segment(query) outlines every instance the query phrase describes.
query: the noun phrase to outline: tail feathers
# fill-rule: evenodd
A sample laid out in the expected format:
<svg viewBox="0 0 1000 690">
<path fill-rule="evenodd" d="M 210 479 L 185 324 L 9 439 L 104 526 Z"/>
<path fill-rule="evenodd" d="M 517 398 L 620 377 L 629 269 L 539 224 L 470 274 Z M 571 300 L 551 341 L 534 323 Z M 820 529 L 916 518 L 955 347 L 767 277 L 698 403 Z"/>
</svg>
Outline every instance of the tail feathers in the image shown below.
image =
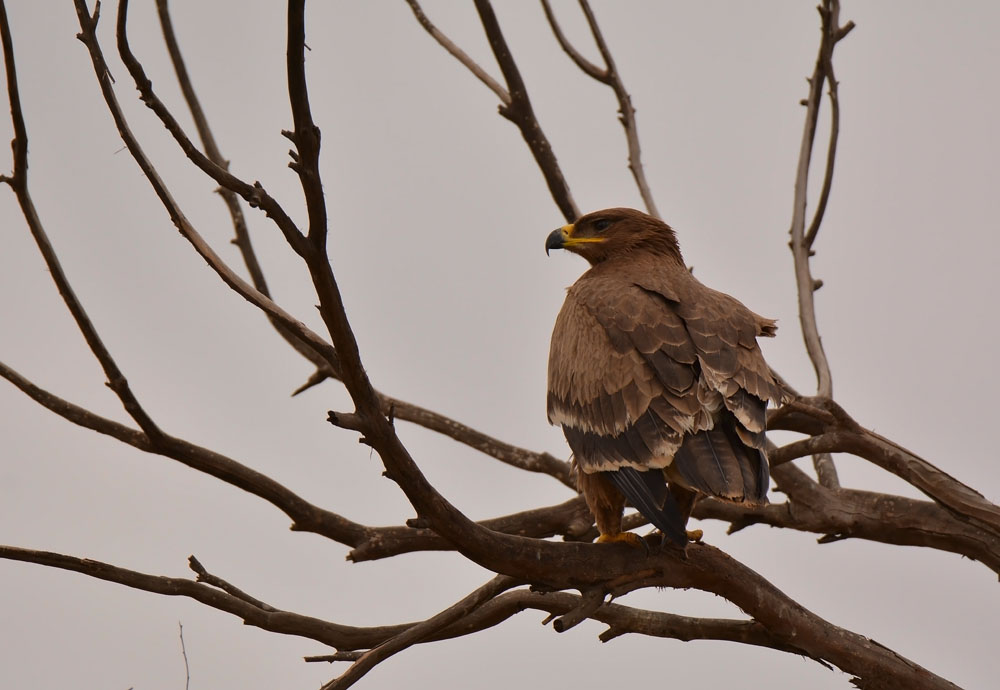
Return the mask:
<svg viewBox="0 0 1000 690">
<path fill-rule="evenodd" d="M 630 503 L 673 542 L 682 547 L 686 545 L 688 540 L 685 530 L 685 520 L 682 516 L 673 494 L 668 490 L 662 470 L 641 471 L 626 466 L 614 471 L 605 472 Z"/>
<path fill-rule="evenodd" d="M 740 502 L 765 503 L 769 483 L 769 472 L 766 457 L 761 450 L 745 444 L 734 426 L 735 420 L 724 420 L 715 428 L 686 437 L 674 457 L 672 466 L 684 481 L 693 489 L 712 496 Z"/>
</svg>

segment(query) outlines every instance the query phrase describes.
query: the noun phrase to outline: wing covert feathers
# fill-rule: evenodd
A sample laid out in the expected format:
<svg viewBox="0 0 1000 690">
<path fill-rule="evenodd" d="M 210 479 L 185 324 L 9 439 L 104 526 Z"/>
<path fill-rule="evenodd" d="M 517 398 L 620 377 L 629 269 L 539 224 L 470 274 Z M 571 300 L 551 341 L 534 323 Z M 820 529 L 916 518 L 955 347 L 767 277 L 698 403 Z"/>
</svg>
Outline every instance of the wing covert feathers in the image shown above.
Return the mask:
<svg viewBox="0 0 1000 690">
<path fill-rule="evenodd" d="M 669 468 L 666 477 L 698 492 L 736 501 L 766 502 L 768 470 L 764 453 L 765 409 L 768 402 L 779 403 L 785 396 L 771 375 L 757 343 L 757 337 L 774 335 L 775 322 L 753 313 L 734 298 L 708 288 L 696 280 L 683 265 L 652 255 L 634 254 L 626 262 L 609 260 L 595 265 L 570 288 L 554 328 L 549 360 L 547 409 L 550 422 L 561 425 L 582 473 L 606 472 L 630 502 L 673 539 L 684 528 L 675 504 L 650 488 L 655 468 Z"/>
</svg>

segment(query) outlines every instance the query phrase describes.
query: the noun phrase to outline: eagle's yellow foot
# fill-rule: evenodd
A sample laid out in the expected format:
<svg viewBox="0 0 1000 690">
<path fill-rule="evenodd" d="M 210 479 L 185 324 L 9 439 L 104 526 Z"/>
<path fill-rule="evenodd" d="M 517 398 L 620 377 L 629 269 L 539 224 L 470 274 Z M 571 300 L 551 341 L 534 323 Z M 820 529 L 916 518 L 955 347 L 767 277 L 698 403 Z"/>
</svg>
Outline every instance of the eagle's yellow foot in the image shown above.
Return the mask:
<svg viewBox="0 0 1000 690">
<path fill-rule="evenodd" d="M 701 543 L 703 535 L 703 530 L 699 529 L 694 530 L 687 530 L 686 534 L 690 542 L 691 541 Z"/>
<path fill-rule="evenodd" d="M 648 548 L 646 543 L 640 535 L 630 532 L 621 532 L 617 534 L 601 534 L 596 541 L 598 543 L 624 543 L 636 547 Z"/>
</svg>

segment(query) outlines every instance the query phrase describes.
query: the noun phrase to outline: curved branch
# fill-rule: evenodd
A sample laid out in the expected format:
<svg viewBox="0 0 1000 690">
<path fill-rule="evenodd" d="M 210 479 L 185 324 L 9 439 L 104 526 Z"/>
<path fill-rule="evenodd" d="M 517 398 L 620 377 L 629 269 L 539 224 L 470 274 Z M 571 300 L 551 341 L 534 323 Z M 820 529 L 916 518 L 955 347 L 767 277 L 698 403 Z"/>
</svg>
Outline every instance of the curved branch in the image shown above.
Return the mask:
<svg viewBox="0 0 1000 690">
<path fill-rule="evenodd" d="M 215 252 L 189 222 L 145 154 L 131 131 L 116 99 L 104 57 L 96 36 L 97 20 L 89 15 L 85 0 L 74 0 L 82 32 L 77 36 L 87 47 L 103 96 L 123 141 L 154 190 L 175 226 L 209 265 L 231 289 L 267 314 L 277 319 L 315 351 L 321 354 L 329 367 L 338 371 L 340 364 L 336 351 L 321 338 L 236 274 Z M 209 161 L 192 145 L 195 157 L 206 160 L 209 166 L 217 167 Z M 124 18 L 120 13 L 119 26 L 123 29 Z M 120 40 L 125 35 L 123 31 L 119 35 Z"/>
<path fill-rule="evenodd" d="M 75 293 L 64 271 L 35 208 L 27 183 L 28 162 L 27 157 L 28 141 L 27 132 L 20 101 L 10 28 L 4 5 L 0 5 L 0 38 L 3 48 L 8 94 L 15 137 L 12 143 L 14 160 L 13 175 L 3 179 L 14 191 L 25 220 L 59 293 L 76 323 L 89 347 L 101 366 L 107 378 L 107 384 L 114 392 L 127 412 L 136 422 L 151 441 L 156 442 L 162 437 L 161 431 L 139 402 Z"/>
<path fill-rule="evenodd" d="M 822 38 L 815 67 L 809 82 L 809 93 L 805 102 L 807 109 L 797 169 L 793 207 L 793 216 L 790 230 L 791 244 L 795 267 L 800 319 L 807 349 L 818 379 L 818 395 L 830 397 L 832 393 L 832 380 L 828 361 L 822 346 L 817 327 L 813 294 L 820 284 L 812 278 L 809 265 L 810 242 L 805 240 L 805 222 L 809 169 L 822 96 L 822 87 L 829 75 L 825 67 L 832 64 L 833 51 L 837 42 L 847 35 L 853 25 L 839 26 L 839 0 L 824 0 L 820 13 L 822 20 Z M 832 168 L 833 162 L 831 157 L 828 161 L 828 180 L 832 182 Z M 836 138 L 832 132 L 831 151 L 835 151 Z M 815 221 L 817 228 L 823 214 L 817 214 Z"/>
<path fill-rule="evenodd" d="M 1000 537 L 964 519 L 957 519 L 953 513 L 937 503 L 878 493 L 849 489 L 830 489 L 813 481 L 792 463 L 775 468 L 773 476 L 778 486 L 789 498 L 786 502 L 751 508 L 715 500 L 702 500 L 696 504 L 692 517 L 730 522 L 730 533 L 758 524 L 820 534 L 819 543 L 824 544 L 847 539 L 863 539 L 886 544 L 924 547 L 957 554 L 982 563 L 1000 575 Z"/>
<path fill-rule="evenodd" d="M 839 101 L 837 97 L 837 85 L 833 72 L 833 53 L 835 45 L 847 35 L 854 26 L 850 22 L 843 27 L 839 26 L 839 0 L 825 0 L 819 10 L 822 22 L 822 36 L 816 65 L 809 81 L 810 89 L 806 101 L 807 111 L 796 177 L 790 245 L 794 260 L 801 327 L 807 350 L 817 376 L 817 391 L 820 396 L 832 397 L 832 373 L 819 334 L 815 315 L 814 292 L 823 284 L 811 276 L 809 257 L 813 254 L 812 245 L 825 212 L 832 184 L 836 150 L 839 133 Z M 832 120 L 824 179 L 819 203 L 808 232 L 805 227 L 809 168 L 822 97 L 823 82 L 828 80 L 830 84 Z M 839 479 L 831 456 L 827 453 L 819 453 L 812 458 L 819 479 L 826 487 L 839 488 Z"/>
<path fill-rule="evenodd" d="M 647 181 L 642 163 L 635 112 L 630 96 L 626 90 L 612 55 L 605 41 L 595 16 L 587 0 L 580 0 L 580 5 L 599 51 L 605 64 L 605 68 L 601 69 L 582 56 L 565 37 L 553 13 L 548 0 L 542 0 L 543 10 L 559 44 L 576 65 L 587 75 L 612 88 L 619 105 L 619 119 L 625 131 L 628 149 L 628 166 L 633 176 L 648 213 L 659 218 L 660 216 Z"/>
<path fill-rule="evenodd" d="M 610 77 L 607 69 L 602 69 L 587 59 L 571 44 L 564 34 L 552 10 L 549 0 L 541 0 L 542 7 L 548 22 L 559 45 L 579 69 L 589 76 L 608 85 Z"/>
<path fill-rule="evenodd" d="M 546 538 L 559 535 L 568 540 L 580 540 L 589 541 L 596 537 L 596 531 L 592 535 L 593 518 L 582 497 L 578 496 L 558 505 L 539 508 L 481 521 L 480 525 L 492 531 L 534 538 Z M 348 555 L 349 561 L 358 562 L 380 559 L 415 551 L 454 550 L 455 545 L 423 526 L 415 527 L 419 522 L 411 521 L 409 527 L 371 527 L 365 540 L 357 544 Z"/>
<path fill-rule="evenodd" d="M 157 0 L 158 15 L 166 46 L 180 87 L 193 119 L 206 156 L 213 164 L 228 172 L 229 163 L 222 154 L 216 142 L 203 109 L 195 92 L 193 84 L 188 72 L 174 31 L 167 0 Z M 232 219 L 235 235 L 233 242 L 240 251 L 253 285 L 263 296 L 272 297 L 251 241 L 246 220 L 239 202 L 239 196 L 231 189 L 220 185 L 217 191 L 224 201 Z M 325 361 L 322 356 L 297 337 L 279 320 L 270 315 L 266 315 L 278 334 L 301 355 L 318 367 L 324 367 Z M 150 99 L 156 99 L 150 87 Z"/>
<path fill-rule="evenodd" d="M 571 476 L 571 468 L 570 463 L 558 459 L 547 453 L 538 453 L 506 443 L 438 413 L 377 392 L 383 414 L 413 423 L 446 436 L 510 465 L 527 471 L 546 474 L 555 478 L 566 486 L 576 491 L 576 485 Z"/>
<path fill-rule="evenodd" d="M 454 57 L 495 94 L 503 104 L 509 106 L 511 102 L 510 94 L 465 52 L 452 41 L 431 22 L 423 11 L 417 0 L 406 0 L 417 20 L 426 31 L 449 53 Z"/>
<path fill-rule="evenodd" d="M 221 186 L 241 196 L 251 207 L 260 208 L 274 221 L 293 250 L 301 256 L 306 251 L 305 238 L 299 229 L 276 200 L 270 196 L 259 182 L 249 184 L 233 175 L 223 166 L 212 161 L 193 144 L 171 113 L 156 95 L 144 70 L 130 49 L 127 30 L 128 0 L 121 0 L 118 10 L 117 25 L 117 43 L 119 53 L 134 82 L 143 103 L 153 111 L 190 160 L 201 170 Z M 115 98 L 109 81 L 105 87 L 107 68 L 96 35 L 96 22 L 87 17 L 85 1 L 74 0 L 83 32 L 78 36 L 88 47 L 106 100 L 121 134 L 132 155 L 136 157 L 137 142 L 129 145 L 130 133 L 127 138 L 122 130 L 123 126 L 127 129 L 123 115 L 116 113 L 118 106 L 109 100 Z M 145 172 L 143 162 L 136 159 Z"/>
<path fill-rule="evenodd" d="M 424 641 L 437 632 L 468 616 L 485 603 L 507 590 L 520 584 L 514 579 L 498 575 L 482 586 L 455 604 L 426 620 L 413 625 L 403 632 L 387 640 L 376 647 L 360 655 L 346 672 L 334 680 L 322 686 L 321 690 L 344 690 L 353 685 L 378 664 L 395 654 L 409 647 Z"/>
<path fill-rule="evenodd" d="M 102 417 L 39 388 L 0 361 L 0 377 L 9 381 L 31 398 L 56 414 L 80 426 L 117 439 L 140 450 L 170 458 L 261 498 L 275 506 L 293 520 L 292 530 L 312 532 L 350 546 L 361 544 L 371 540 L 370 528 L 313 505 L 271 478 L 223 455 L 181 439 L 164 434 L 155 445 L 141 432 L 109 419 Z"/>
<path fill-rule="evenodd" d="M 270 606 L 263 608 L 246 599 L 205 583 L 179 578 L 152 575 L 127 569 L 90 559 L 83 559 L 57 553 L 0 545 L 0 558 L 31 563 L 80 573 L 95 578 L 137 589 L 168 596 L 185 596 L 210 607 L 239 617 L 248 625 L 272 632 L 311 639 L 333 647 L 370 647 L 389 636 L 398 634 L 409 626 L 387 626 L 379 628 L 362 628 L 334 623 L 313 617 L 277 609 Z"/>
<path fill-rule="evenodd" d="M 501 105 L 499 109 L 500 114 L 515 124 L 519 129 L 543 175 L 552 196 L 567 222 L 574 222 L 580 215 L 550 144 L 541 127 L 533 110 L 525 85 L 501 30 L 489 0 L 473 0 L 492 50 L 505 79 L 511 98 L 510 104 Z"/>
</svg>

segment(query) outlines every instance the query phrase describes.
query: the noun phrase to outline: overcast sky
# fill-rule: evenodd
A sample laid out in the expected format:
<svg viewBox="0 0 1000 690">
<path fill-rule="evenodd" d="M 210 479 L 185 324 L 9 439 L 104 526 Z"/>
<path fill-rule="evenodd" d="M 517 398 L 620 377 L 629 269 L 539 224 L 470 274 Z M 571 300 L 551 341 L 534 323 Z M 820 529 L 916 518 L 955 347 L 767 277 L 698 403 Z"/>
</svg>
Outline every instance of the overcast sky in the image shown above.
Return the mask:
<svg viewBox="0 0 1000 690">
<path fill-rule="evenodd" d="M 566 288 L 586 267 L 577 256 L 543 254 L 544 236 L 563 222 L 516 128 L 496 114 L 497 98 L 435 44 L 400 2 L 311 2 L 307 62 L 314 115 L 323 132 L 323 175 L 330 212 L 330 253 L 368 371 L 377 387 L 525 447 L 568 455 L 562 434 L 545 420 L 545 368 L 551 327 Z M 843 130 L 832 199 L 816 248 L 817 312 L 839 402 L 863 424 L 904 445 L 997 502 L 1000 496 L 995 427 L 1000 186 L 998 6 L 972 2 L 846 2 L 842 16 L 858 27 L 836 50 Z M 290 399 L 311 371 L 252 307 L 226 288 L 178 235 L 120 140 L 102 100 L 69 2 L 8 2 L 30 142 L 31 189 L 45 226 L 83 303 L 146 408 L 165 431 L 222 452 L 276 479 L 313 502 L 366 524 L 399 524 L 414 512 L 355 434 L 326 425 L 325 410 L 351 407 L 334 382 Z M 803 392 L 816 386 L 800 335 L 787 235 L 807 84 L 819 42 L 818 17 L 812 2 L 594 3 L 636 109 L 649 184 L 699 278 L 781 323 L 778 338 L 763 344 L 769 361 Z M 289 533 L 287 517 L 262 501 L 162 457 L 146 455 L 60 420 L 6 384 L 0 386 L 0 542 L 93 558 L 149 573 L 188 576 L 187 555 L 272 605 L 344 623 L 370 626 L 427 618 L 486 581 L 490 574 L 452 554 L 418 554 L 356 566 L 344 562 L 347 548 L 312 535 Z M 176 623 L 183 622 L 193 688 L 315 688 L 344 669 L 300 661 L 326 649 L 310 641 L 273 636 L 188 600 L 162 597 L 35 565 L 0 563 L 0 686 L 171 690 L 185 687 Z M 988 687 L 999 674 L 1000 597 L 994 572 L 952 554 L 850 541 L 818 546 L 813 535 L 754 527 L 726 537 L 723 524 L 705 523 L 706 537 L 827 620 L 871 637 L 964 687 Z M 592 621 L 559 636 L 528 611 L 482 635 L 410 649 L 373 671 L 361 687 L 622 687 L 651 681 L 686 687 L 848 688 L 848 676 L 787 654 L 733 644 L 622 637 L 602 646 Z M 298 221 L 304 218 L 297 178 L 286 166 L 290 120 L 284 76 L 284 9 L 274 2 L 210 3 L 174 0 L 175 24 L 203 104 L 236 174 L 261 181 Z M 498 3 L 497 13 L 580 210 L 639 205 L 611 90 L 583 76 L 558 48 L 537 3 Z M 129 423 L 51 283 L 9 188 L 0 191 L 0 359 L 54 394 Z M 483 518 L 567 500 L 571 493 L 551 478 L 523 473 L 421 429 L 399 424 L 400 435 L 432 482 L 470 517 Z M 192 221 L 226 259 L 239 266 L 225 207 L 142 105 L 113 49 L 113 3 L 108 3 L 100 32 L 131 125 Z M 321 332 L 307 275 L 266 217 L 247 213 L 276 301 Z M 149 2 L 133 3 L 132 44 L 159 92 L 190 130 Z M 471 4 L 441 1 L 424 5 L 430 19 L 499 78 Z M 664 590 L 630 594 L 623 603 L 692 615 L 740 616 L 734 606 L 699 592 Z M 858 459 L 845 456 L 838 463 L 844 485 L 920 497 L 911 487 Z M 585 53 L 597 60 L 575 3 L 555 4 L 566 29 Z M 13 137 L 9 120 L 0 117 L 0 140 Z"/>
</svg>

